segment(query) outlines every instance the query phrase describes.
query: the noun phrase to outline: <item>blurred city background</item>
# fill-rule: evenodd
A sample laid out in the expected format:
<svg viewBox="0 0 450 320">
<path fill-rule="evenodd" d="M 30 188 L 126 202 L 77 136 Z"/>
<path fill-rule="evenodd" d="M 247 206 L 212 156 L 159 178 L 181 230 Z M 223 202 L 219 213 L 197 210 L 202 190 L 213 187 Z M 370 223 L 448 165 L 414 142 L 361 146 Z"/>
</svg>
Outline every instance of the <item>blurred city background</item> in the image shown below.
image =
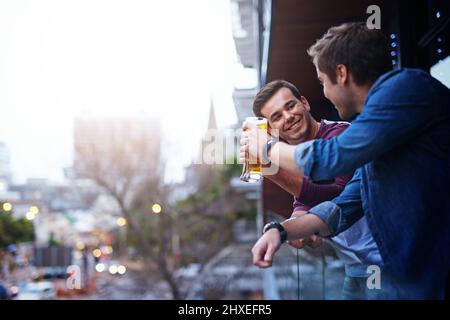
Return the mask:
<svg viewBox="0 0 450 320">
<path fill-rule="evenodd" d="M 243 166 L 237 162 L 238 148 L 236 135 L 245 117 L 252 116 L 252 98 L 266 81 L 281 78 L 294 82 L 309 99 L 316 119 L 338 119 L 332 105 L 324 99 L 312 65 L 305 51 L 331 25 L 367 18 L 366 8 L 374 1 L 343 1 L 347 4 L 330 1 L 211 0 L 127 1 L 0 0 L 0 101 L 2 122 L 0 128 L 0 299 L 339 299 L 344 275 L 343 264 L 326 243 L 321 248 L 296 250 L 286 245 L 277 253 L 273 268 L 261 270 L 252 265 L 250 251 L 265 221 L 289 217 L 293 198 L 270 182 L 248 184 L 238 180 Z M 448 17 L 443 1 L 425 2 L 414 9 L 401 5 L 401 1 L 375 1 L 382 8 L 383 28 L 392 37 L 392 65 L 422 67 L 449 86 Z M 411 15 L 400 15 L 406 9 L 423 15 L 415 25 L 419 31 L 410 35 Z M 232 141 L 225 149 L 210 149 L 213 141 Z M 220 163 L 203 161 L 207 152 Z M 420 38 L 422 48 L 412 46 Z"/>
</svg>

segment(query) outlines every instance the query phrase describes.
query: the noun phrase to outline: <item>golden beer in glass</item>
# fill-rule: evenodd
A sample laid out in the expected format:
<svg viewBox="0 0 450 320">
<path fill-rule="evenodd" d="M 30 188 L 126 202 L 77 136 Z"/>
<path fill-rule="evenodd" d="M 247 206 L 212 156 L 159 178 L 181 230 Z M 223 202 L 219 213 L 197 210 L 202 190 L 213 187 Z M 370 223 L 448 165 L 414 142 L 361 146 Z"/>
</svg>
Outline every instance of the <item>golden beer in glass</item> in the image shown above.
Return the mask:
<svg viewBox="0 0 450 320">
<path fill-rule="evenodd" d="M 243 165 L 243 171 L 240 177 L 241 180 L 247 182 L 252 183 L 260 181 L 262 178 L 262 165 L 258 160 L 256 164 L 249 163 L 249 160 L 246 160 Z M 268 126 L 266 118 L 261 117 L 247 117 L 245 121 L 249 123 L 255 123 L 258 127 L 263 129 L 267 131 Z"/>
</svg>

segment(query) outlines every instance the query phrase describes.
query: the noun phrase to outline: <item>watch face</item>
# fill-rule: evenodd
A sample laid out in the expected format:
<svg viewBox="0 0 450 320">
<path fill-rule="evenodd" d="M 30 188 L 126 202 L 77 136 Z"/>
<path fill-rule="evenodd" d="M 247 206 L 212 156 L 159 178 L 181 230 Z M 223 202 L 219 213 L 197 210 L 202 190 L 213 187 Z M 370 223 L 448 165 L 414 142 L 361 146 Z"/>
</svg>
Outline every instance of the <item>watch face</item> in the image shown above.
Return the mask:
<svg viewBox="0 0 450 320">
<path fill-rule="evenodd" d="M 270 222 L 266 224 L 263 229 L 263 232 L 265 232 L 269 229 L 273 228 L 277 228 L 278 230 L 277 225 L 277 223 L 275 222 Z"/>
<path fill-rule="evenodd" d="M 266 224 L 263 229 L 263 233 L 265 233 L 268 229 L 273 223 L 274 222 L 270 222 Z"/>
</svg>

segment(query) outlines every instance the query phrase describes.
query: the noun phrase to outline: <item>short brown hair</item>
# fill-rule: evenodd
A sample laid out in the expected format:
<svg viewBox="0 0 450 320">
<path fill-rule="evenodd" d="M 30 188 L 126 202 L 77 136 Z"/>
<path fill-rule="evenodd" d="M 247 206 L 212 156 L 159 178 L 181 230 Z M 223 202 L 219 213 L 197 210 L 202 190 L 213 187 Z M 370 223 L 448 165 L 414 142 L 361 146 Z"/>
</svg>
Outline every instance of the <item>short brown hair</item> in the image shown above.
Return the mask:
<svg viewBox="0 0 450 320">
<path fill-rule="evenodd" d="M 361 22 L 356 22 L 352 23 L 346 23 L 331 28 L 318 40 L 307 51 L 314 64 L 319 70 L 327 75 L 333 83 L 336 83 L 336 67 L 339 63 L 345 65 L 352 74 L 357 85 L 361 85 L 372 84 L 378 77 L 392 69 L 391 59 L 389 55 L 389 43 L 387 37 L 383 34 L 381 30 L 367 28 L 366 24 Z"/>
<path fill-rule="evenodd" d="M 284 87 L 289 89 L 296 98 L 300 100 L 301 95 L 298 89 L 291 83 L 287 81 L 283 80 L 275 80 L 268 83 L 262 87 L 255 97 L 253 104 L 253 111 L 256 116 L 262 117 L 261 109 L 274 94 L 279 90 Z"/>
</svg>

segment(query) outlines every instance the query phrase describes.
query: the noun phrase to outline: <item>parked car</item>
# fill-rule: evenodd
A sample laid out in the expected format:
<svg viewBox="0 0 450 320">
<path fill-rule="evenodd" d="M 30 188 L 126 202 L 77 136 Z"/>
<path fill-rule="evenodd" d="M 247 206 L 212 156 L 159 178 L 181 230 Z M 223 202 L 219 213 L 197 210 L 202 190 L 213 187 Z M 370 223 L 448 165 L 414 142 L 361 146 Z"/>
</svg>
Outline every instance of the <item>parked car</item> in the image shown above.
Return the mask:
<svg viewBox="0 0 450 320">
<path fill-rule="evenodd" d="M 0 284 L 0 300 L 6 300 L 10 298 L 10 297 L 7 287 L 3 286 L 5 285 Z"/>
<path fill-rule="evenodd" d="M 40 278 L 45 280 L 52 279 L 64 279 L 68 278 L 67 268 L 63 267 L 47 267 L 40 271 Z"/>
<path fill-rule="evenodd" d="M 16 298 L 18 300 L 51 300 L 56 299 L 56 291 L 52 282 L 48 281 L 41 281 L 39 282 L 31 282 L 27 283 L 22 287 L 21 287 L 19 292 Z"/>
<path fill-rule="evenodd" d="M 13 299 L 17 296 L 18 290 L 19 290 L 17 286 L 13 284 L 1 283 L 0 284 L 0 300 L 6 300 Z"/>
<path fill-rule="evenodd" d="M 65 267 L 47 267 L 40 269 L 33 272 L 32 278 L 36 281 L 42 280 L 63 279 L 67 279 L 69 276 Z"/>
</svg>

